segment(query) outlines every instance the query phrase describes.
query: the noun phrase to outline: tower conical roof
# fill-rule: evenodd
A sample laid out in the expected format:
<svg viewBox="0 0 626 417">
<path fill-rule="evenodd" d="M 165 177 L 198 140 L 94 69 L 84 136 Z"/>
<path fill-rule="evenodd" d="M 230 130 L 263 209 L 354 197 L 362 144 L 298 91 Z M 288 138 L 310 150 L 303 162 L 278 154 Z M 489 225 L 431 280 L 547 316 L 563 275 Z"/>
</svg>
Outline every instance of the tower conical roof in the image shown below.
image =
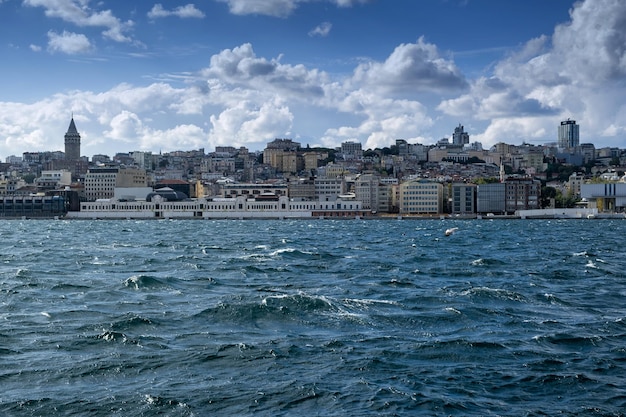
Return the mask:
<svg viewBox="0 0 626 417">
<path fill-rule="evenodd" d="M 73 117 L 72 118 L 70 124 L 68 128 L 67 134 L 79 134 L 75 125 L 75 123 Z"/>
</svg>

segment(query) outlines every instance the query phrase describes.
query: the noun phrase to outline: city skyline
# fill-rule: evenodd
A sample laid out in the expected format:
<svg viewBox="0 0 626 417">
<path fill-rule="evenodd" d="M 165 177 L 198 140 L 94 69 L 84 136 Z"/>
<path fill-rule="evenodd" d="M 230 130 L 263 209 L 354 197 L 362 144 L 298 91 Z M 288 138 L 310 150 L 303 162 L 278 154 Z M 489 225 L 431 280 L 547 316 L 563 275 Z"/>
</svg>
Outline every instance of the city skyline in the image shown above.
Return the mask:
<svg viewBox="0 0 626 417">
<path fill-rule="evenodd" d="M 163 152 L 233 145 L 261 151 L 273 138 L 288 137 L 305 145 L 335 147 L 346 141 L 359 141 L 364 149 L 389 146 L 399 139 L 431 146 L 443 137 L 451 138 L 455 127 L 462 123 L 472 142 L 480 141 L 486 149 L 498 142 L 539 144 L 556 141 L 559 122 L 571 118 L 581 126 L 580 143 L 624 148 L 626 140 L 626 50 L 626 30 L 620 24 L 626 17 L 626 4 L 617 0 L 496 2 L 478 0 L 418 2 L 403 0 L 388 2 L 360 0 L 270 0 L 263 2 L 217 0 L 200 3 L 175 2 L 134 5 L 119 1 L 59 0 L 0 0 L 0 24 L 3 28 L 0 50 L 8 63 L 0 69 L 3 93 L 0 97 L 0 158 L 28 152 L 62 150 L 68 121 L 72 113 L 81 136 L 81 153 L 87 156 L 129 151 Z"/>
</svg>

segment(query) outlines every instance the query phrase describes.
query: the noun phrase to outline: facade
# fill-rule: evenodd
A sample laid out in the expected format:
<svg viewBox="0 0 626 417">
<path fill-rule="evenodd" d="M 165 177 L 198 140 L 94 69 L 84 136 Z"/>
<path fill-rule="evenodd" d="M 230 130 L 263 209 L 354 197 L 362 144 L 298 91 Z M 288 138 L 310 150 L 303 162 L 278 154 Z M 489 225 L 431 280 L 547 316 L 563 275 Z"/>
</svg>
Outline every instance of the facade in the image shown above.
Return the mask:
<svg viewBox="0 0 626 417">
<path fill-rule="evenodd" d="M 574 120 L 569 120 L 570 119 L 561 122 L 558 128 L 558 148 L 563 149 L 573 149 L 579 146 L 579 127 Z"/>
<path fill-rule="evenodd" d="M 72 118 L 70 124 L 66 133 L 64 137 L 65 151 L 65 161 L 78 161 L 80 158 L 80 141 L 81 137 L 77 130 L 73 117 Z"/>
<path fill-rule="evenodd" d="M 297 179 L 289 181 L 288 186 L 288 192 L 289 198 L 293 200 L 306 201 L 310 201 L 315 200 L 315 184 L 314 179 L 310 178 L 304 179 Z"/>
<path fill-rule="evenodd" d="M 149 201 L 120 201 L 115 199 L 101 200 L 93 202 L 84 202 L 80 204 L 80 211 L 71 211 L 67 213 L 67 218 L 99 219 L 101 218 L 116 219 L 263 219 L 310 218 L 360 218 L 368 215 L 370 211 L 362 210 L 360 201 L 339 198 L 331 202 L 325 201 L 290 201 L 286 195 L 274 200 L 264 200 L 250 199 L 245 196 L 239 196 L 235 198 L 204 198 L 181 201 L 166 201 L 158 196 Z"/>
<path fill-rule="evenodd" d="M 3 175 L 0 179 L 0 196 L 5 195 L 10 195 L 14 194 L 16 190 L 24 186 L 27 183 L 21 179 L 10 177 L 4 177 Z"/>
<path fill-rule="evenodd" d="M 522 178 L 510 178 L 505 181 L 505 209 L 506 213 L 513 213 L 519 210 L 531 210 L 540 208 L 540 197 L 541 183 L 537 180 Z"/>
<path fill-rule="evenodd" d="M 362 202 L 364 209 L 370 209 L 374 211 L 380 211 L 380 195 L 379 191 L 380 187 L 380 175 L 368 173 L 359 175 L 354 184 L 355 194 L 357 199 Z"/>
<path fill-rule="evenodd" d="M 504 183 L 489 183 L 487 184 L 478 184 L 476 190 L 477 195 L 476 206 L 476 212 L 479 214 L 502 214 L 506 213 L 505 200 L 505 193 L 506 191 Z"/>
<path fill-rule="evenodd" d="M 101 168 L 92 168 L 86 173 L 84 182 L 85 186 L 84 192 L 85 198 L 89 201 L 94 201 L 100 199 L 111 199 L 114 195 L 114 189 L 117 187 L 147 187 L 147 179 L 145 170 L 134 168 L 103 167 Z"/>
<path fill-rule="evenodd" d="M 451 213 L 462 215 L 476 214 L 476 190 L 477 186 L 473 184 L 457 183 L 452 184 L 452 197 L 451 195 L 452 202 Z"/>
<path fill-rule="evenodd" d="M 320 178 L 315 178 L 314 182 L 315 186 L 315 200 L 326 199 L 332 199 L 338 195 L 342 195 L 346 193 L 346 180 L 342 177 L 324 177 Z"/>
<path fill-rule="evenodd" d="M 572 194 L 576 196 L 580 196 L 581 192 L 581 187 L 584 182 L 584 177 L 585 176 L 580 173 L 572 173 L 569 177 L 568 184 L 568 188 Z"/>
<path fill-rule="evenodd" d="M 281 172 L 296 173 L 300 168 L 298 161 L 298 151 L 300 148 L 300 143 L 292 141 L 291 139 L 277 139 L 267 144 L 267 145 L 263 152 L 263 163 L 272 167 Z M 304 160 L 302 160 L 302 169 L 304 166 Z"/>
<path fill-rule="evenodd" d="M 49 218 L 63 215 L 67 212 L 65 201 L 62 196 L 51 196 L 36 195 L 32 196 L 14 196 L 0 197 L 0 218 Z"/>
<path fill-rule="evenodd" d="M 587 200 L 589 208 L 597 208 L 598 212 L 626 212 L 626 183 L 620 183 L 612 182 L 610 183 L 588 184 L 581 184 L 581 197 Z"/>
<path fill-rule="evenodd" d="M 287 196 L 288 192 L 288 186 L 284 184 L 261 183 L 257 184 L 237 183 L 222 183 L 221 195 L 225 198 L 235 198 L 240 196 L 249 197 L 255 197 L 264 194 L 272 194 L 278 196 Z"/>
<path fill-rule="evenodd" d="M 341 145 L 341 154 L 345 160 L 361 160 L 363 157 L 362 143 L 358 142 L 343 142 Z"/>
<path fill-rule="evenodd" d="M 400 214 L 427 214 L 434 215 L 443 213 L 443 185 L 436 182 L 420 180 L 410 180 L 400 184 L 399 189 L 399 206 Z"/>
<path fill-rule="evenodd" d="M 71 185 L 72 179 L 72 173 L 66 170 L 47 170 L 42 172 L 41 176 L 35 180 L 35 184 L 38 190 L 42 191 L 49 190 L 53 190 L 62 187 Z"/>
</svg>

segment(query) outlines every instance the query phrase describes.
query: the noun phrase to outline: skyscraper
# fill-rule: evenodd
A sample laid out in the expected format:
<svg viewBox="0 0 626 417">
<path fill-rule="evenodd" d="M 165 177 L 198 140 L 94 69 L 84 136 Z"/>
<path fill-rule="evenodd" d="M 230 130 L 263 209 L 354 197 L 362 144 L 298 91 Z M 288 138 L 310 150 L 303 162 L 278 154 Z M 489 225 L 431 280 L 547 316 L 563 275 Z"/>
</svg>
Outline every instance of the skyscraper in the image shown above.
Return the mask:
<svg viewBox="0 0 626 417">
<path fill-rule="evenodd" d="M 64 137 L 65 139 L 65 161 L 78 161 L 80 158 L 80 135 L 77 130 L 75 124 L 73 117 L 72 118 L 68 130 Z"/>
<path fill-rule="evenodd" d="M 566 149 L 575 148 L 579 146 L 579 125 L 576 124 L 576 121 L 569 119 L 565 121 L 561 121 L 560 125 L 558 128 L 558 148 L 562 149 Z"/>
<path fill-rule="evenodd" d="M 468 133 L 464 131 L 464 127 L 460 123 L 459 126 L 454 129 L 453 138 L 452 144 L 457 145 L 462 145 L 469 144 L 469 135 Z"/>
</svg>

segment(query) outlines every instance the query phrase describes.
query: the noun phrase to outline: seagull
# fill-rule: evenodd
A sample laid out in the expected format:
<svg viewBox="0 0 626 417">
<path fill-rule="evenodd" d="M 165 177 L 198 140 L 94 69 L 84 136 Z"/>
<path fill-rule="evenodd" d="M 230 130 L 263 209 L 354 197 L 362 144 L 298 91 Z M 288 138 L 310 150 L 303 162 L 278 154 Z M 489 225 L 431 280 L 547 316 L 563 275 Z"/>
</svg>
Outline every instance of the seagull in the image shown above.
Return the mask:
<svg viewBox="0 0 626 417">
<path fill-rule="evenodd" d="M 453 228 L 450 228 L 445 231 L 445 236 L 449 236 L 451 235 L 459 229 L 456 227 Z"/>
</svg>

